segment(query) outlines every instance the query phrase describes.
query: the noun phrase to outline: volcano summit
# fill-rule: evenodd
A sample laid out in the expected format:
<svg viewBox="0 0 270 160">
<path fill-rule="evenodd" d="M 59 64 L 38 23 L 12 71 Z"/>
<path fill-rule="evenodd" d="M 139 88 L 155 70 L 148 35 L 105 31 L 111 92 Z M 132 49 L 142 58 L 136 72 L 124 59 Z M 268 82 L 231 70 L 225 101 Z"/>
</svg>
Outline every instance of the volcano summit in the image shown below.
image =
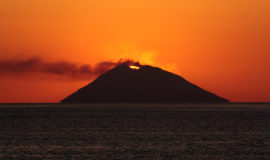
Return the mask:
<svg viewBox="0 0 270 160">
<path fill-rule="evenodd" d="M 69 96 L 61 101 L 61 103 L 80 103 L 103 102 L 155 102 L 173 103 L 190 102 L 227 102 L 229 101 L 214 94 L 204 90 L 197 86 L 187 81 L 183 78 L 177 75 L 163 70 L 159 68 L 146 65 L 140 65 L 139 63 L 135 63 L 131 65 L 130 63 L 123 63 L 118 65 L 114 68 L 103 74 L 91 83 Z"/>
</svg>

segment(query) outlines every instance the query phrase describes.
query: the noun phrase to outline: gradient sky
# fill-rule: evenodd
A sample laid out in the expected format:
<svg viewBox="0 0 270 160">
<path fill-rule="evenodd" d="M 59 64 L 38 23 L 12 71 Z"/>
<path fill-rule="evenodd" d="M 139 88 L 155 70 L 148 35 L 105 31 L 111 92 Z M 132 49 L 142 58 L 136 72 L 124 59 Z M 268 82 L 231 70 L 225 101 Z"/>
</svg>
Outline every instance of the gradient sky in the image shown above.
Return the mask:
<svg viewBox="0 0 270 160">
<path fill-rule="evenodd" d="M 270 101 L 270 15 L 270 0 L 225 0 L 221 1 L 213 0 L 0 0 L 0 60 L 26 59 L 33 57 L 40 57 L 49 62 L 67 61 L 78 64 L 89 64 L 93 65 L 102 61 L 117 61 L 121 58 L 129 58 L 137 60 L 143 63 L 160 67 L 178 74 L 197 85 L 235 102 L 247 101 L 249 102 Z M 30 74 L 6 74 L 0 75 L 0 102 L 57 102 L 79 88 L 89 83 L 89 80 L 72 79 L 45 73 L 34 73 Z"/>
</svg>

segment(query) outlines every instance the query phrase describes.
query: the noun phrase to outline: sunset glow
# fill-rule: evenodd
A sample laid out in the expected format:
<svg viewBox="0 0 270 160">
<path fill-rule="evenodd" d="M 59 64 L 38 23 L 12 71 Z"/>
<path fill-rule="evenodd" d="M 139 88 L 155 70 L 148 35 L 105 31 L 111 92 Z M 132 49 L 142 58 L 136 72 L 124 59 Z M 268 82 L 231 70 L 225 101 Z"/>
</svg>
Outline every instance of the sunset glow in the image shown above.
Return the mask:
<svg viewBox="0 0 270 160">
<path fill-rule="evenodd" d="M 128 67 L 132 69 L 138 70 L 141 68 L 138 66 L 131 65 L 131 66 Z"/>
<path fill-rule="evenodd" d="M 0 0 L 0 80 L 0 102 L 57 102 L 66 96 L 89 83 L 106 70 L 112 68 L 119 59 L 131 59 L 142 64 L 152 65 L 177 74 L 205 89 L 235 102 L 247 101 L 252 102 L 270 101 L 270 34 L 269 30 L 270 26 L 270 0 L 226 0 L 221 1 L 213 0 L 77 0 Z M 24 63 L 19 62 L 25 62 L 28 67 L 34 66 L 38 68 L 27 71 L 27 67 L 16 68 Z M 43 59 L 37 62 L 32 59 Z M 138 69 L 137 66 L 130 69 Z"/>
</svg>

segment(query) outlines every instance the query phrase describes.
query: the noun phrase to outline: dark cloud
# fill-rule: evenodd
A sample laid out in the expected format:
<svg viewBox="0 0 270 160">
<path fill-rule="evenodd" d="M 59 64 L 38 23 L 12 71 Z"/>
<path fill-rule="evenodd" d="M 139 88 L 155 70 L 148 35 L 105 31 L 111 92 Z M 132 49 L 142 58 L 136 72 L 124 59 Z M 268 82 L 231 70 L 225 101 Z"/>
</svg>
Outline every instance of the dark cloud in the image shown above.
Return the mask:
<svg viewBox="0 0 270 160">
<path fill-rule="evenodd" d="M 0 60 L 0 74 L 3 75 L 14 75 L 18 74 L 37 73 L 50 74 L 69 77 L 75 79 L 90 79 L 103 73 L 110 69 L 119 63 L 120 62 L 117 63 L 109 61 L 105 61 L 98 63 L 94 65 L 84 64 L 78 64 L 71 62 L 67 61 L 51 62 L 38 57 L 31 57 L 33 58 L 25 59 L 14 59 L 16 60 L 10 59 Z"/>
</svg>

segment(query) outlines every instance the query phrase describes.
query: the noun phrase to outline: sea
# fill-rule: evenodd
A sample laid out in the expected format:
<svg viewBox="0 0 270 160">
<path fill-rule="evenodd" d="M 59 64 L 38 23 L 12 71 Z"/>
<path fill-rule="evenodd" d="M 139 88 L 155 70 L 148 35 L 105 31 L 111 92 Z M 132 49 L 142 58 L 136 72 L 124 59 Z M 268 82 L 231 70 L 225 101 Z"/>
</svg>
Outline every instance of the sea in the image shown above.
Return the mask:
<svg viewBox="0 0 270 160">
<path fill-rule="evenodd" d="M 217 104 L 143 104 L 128 103 L 110 104 L 0 104 L 0 160 L 270 160 L 270 103 L 239 103 Z"/>
</svg>

